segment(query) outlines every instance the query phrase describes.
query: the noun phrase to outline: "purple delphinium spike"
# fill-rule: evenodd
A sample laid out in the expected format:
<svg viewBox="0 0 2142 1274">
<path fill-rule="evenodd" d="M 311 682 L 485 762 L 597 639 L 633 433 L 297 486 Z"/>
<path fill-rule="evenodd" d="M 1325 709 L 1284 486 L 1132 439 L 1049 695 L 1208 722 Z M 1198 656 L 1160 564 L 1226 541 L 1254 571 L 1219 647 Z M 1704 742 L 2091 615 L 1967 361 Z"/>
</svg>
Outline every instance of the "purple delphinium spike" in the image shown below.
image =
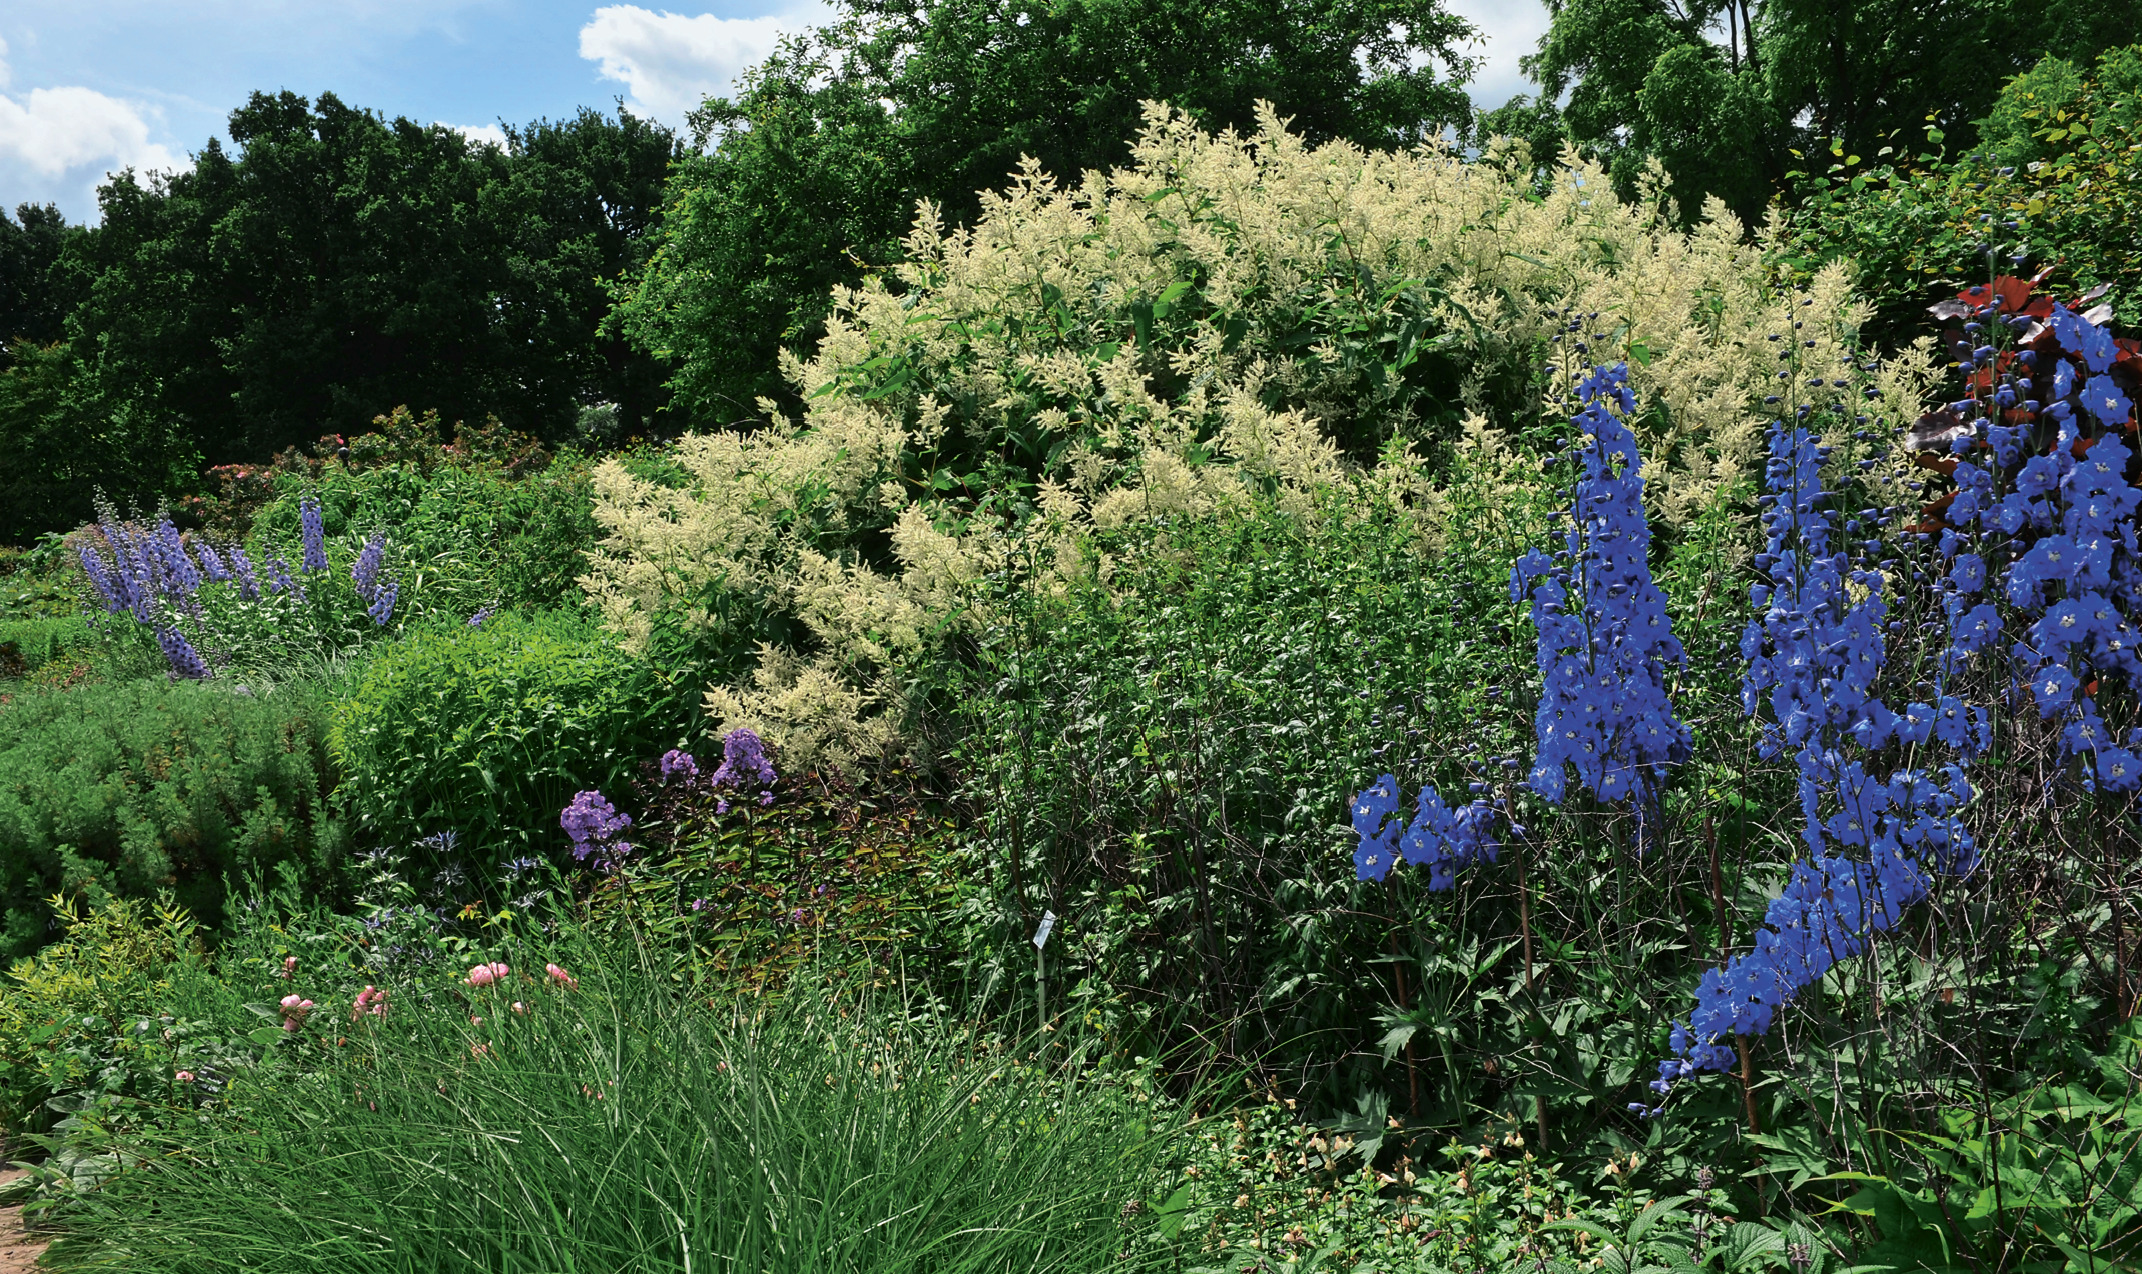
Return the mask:
<svg viewBox="0 0 2142 1274">
<path fill-rule="evenodd" d="M 371 604 L 367 609 L 367 613 L 378 626 L 385 626 L 391 617 L 398 593 L 398 583 L 391 580 L 377 587 Z"/>
<path fill-rule="evenodd" d="M 168 518 L 161 521 L 150 543 L 163 576 L 164 592 L 175 600 L 183 596 L 189 596 L 197 590 L 202 580 L 201 572 L 196 568 L 186 551 L 181 536 L 174 524 Z"/>
<path fill-rule="evenodd" d="M 228 560 L 231 576 L 238 585 L 243 599 L 249 601 L 259 600 L 260 587 L 250 560 L 241 546 L 233 546 L 228 551 Z"/>
<path fill-rule="evenodd" d="M 210 582 L 228 582 L 231 578 L 231 572 L 212 545 L 205 540 L 196 539 L 194 546 L 195 554 L 201 565 L 202 572 Z"/>
<path fill-rule="evenodd" d="M 305 597 L 305 591 L 294 579 L 285 560 L 277 556 L 267 561 L 267 590 L 271 593 L 286 593 L 295 595 L 301 602 Z"/>
<path fill-rule="evenodd" d="M 156 639 L 173 672 L 184 678 L 205 680 L 213 677 L 213 670 L 183 635 L 173 628 L 160 627 L 155 630 Z"/>
<path fill-rule="evenodd" d="M 384 532 L 375 532 L 367 541 L 352 564 L 351 575 L 359 596 L 368 603 L 374 600 L 385 544 Z"/>
<path fill-rule="evenodd" d="M 300 504 L 301 537 L 303 541 L 302 568 L 309 573 L 327 570 L 329 564 L 324 545 L 324 531 L 320 502 L 314 497 L 304 497 Z"/>
<path fill-rule="evenodd" d="M 89 544 L 83 543 L 77 549 L 85 573 L 103 600 L 106 612 L 114 614 L 129 608 L 130 600 L 123 575 L 116 574 L 112 566 Z"/>
</svg>

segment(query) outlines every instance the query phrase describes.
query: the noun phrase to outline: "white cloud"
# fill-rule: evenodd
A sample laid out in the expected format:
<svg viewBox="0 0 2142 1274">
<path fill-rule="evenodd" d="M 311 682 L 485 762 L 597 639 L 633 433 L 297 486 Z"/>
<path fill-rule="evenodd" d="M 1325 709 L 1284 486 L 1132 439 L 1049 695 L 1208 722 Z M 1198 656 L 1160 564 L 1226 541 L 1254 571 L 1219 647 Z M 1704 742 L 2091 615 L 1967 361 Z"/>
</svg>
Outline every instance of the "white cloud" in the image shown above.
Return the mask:
<svg viewBox="0 0 2142 1274">
<path fill-rule="evenodd" d="M 1500 106 L 1517 93 L 1535 94 L 1538 90 L 1518 69 L 1518 58 L 1536 51 L 1540 38 L 1548 31 L 1550 15 L 1546 5 L 1535 0 L 1452 0 L 1449 10 L 1471 21 L 1485 39 L 1485 44 L 1468 50 L 1482 59 L 1479 71 L 1468 90 L 1476 106 L 1490 109 Z"/>
<path fill-rule="evenodd" d="M 437 126 L 444 127 L 461 134 L 471 142 L 505 148 L 507 144 L 507 137 L 502 127 L 496 124 L 470 125 L 458 125 L 436 120 Z"/>
<path fill-rule="evenodd" d="M 83 87 L 36 88 L 23 95 L 0 94 L 0 194 L 8 202 L 60 202 L 73 215 L 95 207 L 94 189 L 111 173 L 128 166 L 145 176 L 151 171 L 184 171 L 192 167 L 190 158 L 150 139 L 150 122 L 141 106 Z"/>
<path fill-rule="evenodd" d="M 684 116 L 707 96 L 731 91 L 740 72 L 774 52 L 780 37 L 826 20 L 829 12 L 823 5 L 806 4 L 778 14 L 751 18 L 722 18 L 707 14 L 688 16 L 666 11 L 656 12 L 632 4 L 600 7 L 579 34 L 580 56 L 599 63 L 601 76 L 628 85 L 634 110 L 675 126 L 683 124 Z"/>
</svg>

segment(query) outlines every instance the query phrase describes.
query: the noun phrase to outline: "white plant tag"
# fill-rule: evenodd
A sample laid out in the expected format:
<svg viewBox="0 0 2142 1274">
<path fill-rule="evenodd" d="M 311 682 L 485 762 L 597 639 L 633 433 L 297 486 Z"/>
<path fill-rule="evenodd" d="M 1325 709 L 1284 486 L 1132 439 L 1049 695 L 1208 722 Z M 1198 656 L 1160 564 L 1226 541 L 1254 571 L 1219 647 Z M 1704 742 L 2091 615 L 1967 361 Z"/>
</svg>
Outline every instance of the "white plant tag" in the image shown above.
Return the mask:
<svg viewBox="0 0 2142 1274">
<path fill-rule="evenodd" d="M 1045 911 L 1032 940 L 1038 951 L 1044 948 L 1056 923 L 1057 918 L 1052 911 Z"/>
</svg>

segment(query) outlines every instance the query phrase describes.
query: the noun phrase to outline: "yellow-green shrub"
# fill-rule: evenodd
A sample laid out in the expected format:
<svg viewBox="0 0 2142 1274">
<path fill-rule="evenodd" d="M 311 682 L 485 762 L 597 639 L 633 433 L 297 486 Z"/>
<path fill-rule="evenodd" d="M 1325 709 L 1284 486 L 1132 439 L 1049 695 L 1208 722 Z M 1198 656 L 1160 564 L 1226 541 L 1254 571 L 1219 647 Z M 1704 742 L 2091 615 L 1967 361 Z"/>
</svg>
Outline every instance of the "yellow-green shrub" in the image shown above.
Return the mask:
<svg viewBox="0 0 2142 1274">
<path fill-rule="evenodd" d="M 1639 202 L 1617 200 L 1604 172 L 1570 154 L 1536 195 L 1529 157 L 1498 146 L 1476 163 L 1434 144 L 1403 154 L 1304 144 L 1267 113 L 1255 136 L 1205 135 L 1181 115 L 1154 106 L 1128 167 L 1063 188 L 1030 166 L 968 229 L 947 231 L 925 204 L 900 267 L 840 296 L 815 356 L 785 363 L 808 408 L 800 427 L 778 417 L 756 432 L 686 436 L 673 452 L 688 481 L 650 482 L 613 463 L 596 472 L 597 518 L 608 535 L 584 582 L 615 629 L 640 642 L 664 624 L 751 630 L 763 643 L 745 675 L 706 696 L 720 727 L 755 726 L 799 761 L 896 747 L 908 698 L 902 669 L 953 631 L 967 584 L 1015 559 L 1042 571 L 1075 569 L 1079 533 L 1144 518 L 1210 510 L 1261 490 L 1285 516 L 1307 516 L 1322 489 L 1358 479 L 1361 498 L 1414 504 L 1433 520 L 1432 462 L 1462 441 L 1492 452 L 1495 433 L 1565 412 L 1571 369 L 1630 356 L 1657 514 L 1668 527 L 1753 477 L 1766 396 L 1788 346 L 1806 367 L 1841 364 L 1862 315 L 1837 266 L 1814 277 L 1805 296 L 1773 292 L 1742 226 L 1714 200 L 1693 232 L 1678 232 L 1656 171 Z M 1899 419 L 1916 407 L 1924 353 L 1877 372 L 1878 411 Z"/>
</svg>

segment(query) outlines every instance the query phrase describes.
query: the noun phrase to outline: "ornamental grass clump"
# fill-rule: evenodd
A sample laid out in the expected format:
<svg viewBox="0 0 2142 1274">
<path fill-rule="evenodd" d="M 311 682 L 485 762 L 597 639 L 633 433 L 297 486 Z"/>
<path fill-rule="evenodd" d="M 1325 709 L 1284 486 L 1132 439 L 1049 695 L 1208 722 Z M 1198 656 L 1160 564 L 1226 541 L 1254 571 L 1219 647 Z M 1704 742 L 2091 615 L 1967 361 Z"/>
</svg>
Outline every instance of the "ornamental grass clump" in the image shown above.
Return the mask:
<svg viewBox="0 0 2142 1274">
<path fill-rule="evenodd" d="M 58 1254 L 75 1268 L 165 1274 L 245 1268 L 265 1274 L 738 1269 L 767 1274 L 1065 1274 L 1147 1266 L 1144 1235 L 1158 1223 L 1131 1202 L 1158 1197 L 1161 1165 L 1180 1140 L 1140 1073 L 1098 1062 L 1069 1032 L 1037 1042 L 995 1037 L 933 1008 L 797 980 L 779 997 L 724 998 L 715 1007 L 677 982 L 663 955 L 627 945 L 600 949 L 561 931 L 521 960 L 536 976 L 487 960 L 454 988 L 392 987 L 393 1011 L 348 1020 L 318 1012 L 274 1040 L 255 1080 L 231 1085 L 213 1107 L 134 1137 L 141 1157 L 74 1201 Z"/>
</svg>

